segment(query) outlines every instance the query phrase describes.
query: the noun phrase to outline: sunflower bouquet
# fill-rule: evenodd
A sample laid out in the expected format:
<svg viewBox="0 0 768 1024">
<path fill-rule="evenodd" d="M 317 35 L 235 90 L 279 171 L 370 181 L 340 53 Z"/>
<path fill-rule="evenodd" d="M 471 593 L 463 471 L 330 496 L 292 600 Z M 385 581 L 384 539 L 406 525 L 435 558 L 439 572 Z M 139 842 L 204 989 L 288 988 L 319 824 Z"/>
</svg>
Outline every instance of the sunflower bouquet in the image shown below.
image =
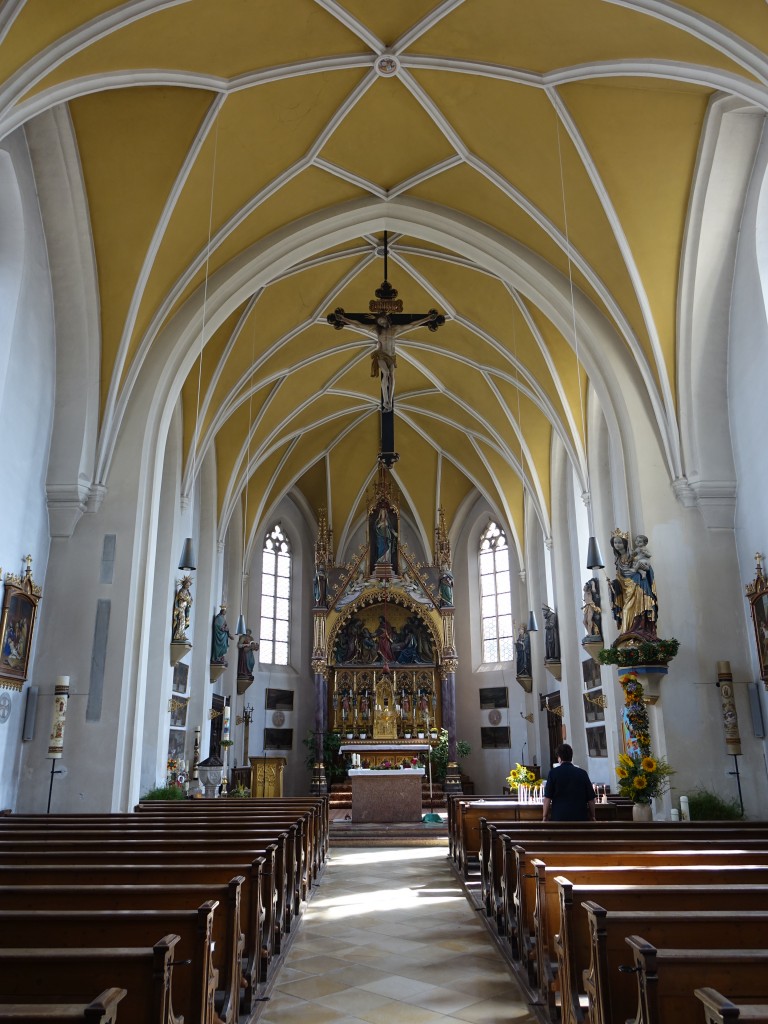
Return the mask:
<svg viewBox="0 0 768 1024">
<path fill-rule="evenodd" d="M 515 768 L 511 770 L 507 779 L 507 783 L 511 791 L 517 789 L 521 786 L 529 786 L 536 782 L 536 775 L 523 765 L 516 763 Z"/>
<path fill-rule="evenodd" d="M 669 778 L 674 772 L 665 759 L 654 757 L 651 753 L 643 754 L 639 753 L 632 755 L 623 753 L 619 755 L 616 772 L 618 778 L 620 795 L 631 799 L 637 803 L 650 803 L 652 799 L 662 795 L 669 788 Z"/>
</svg>

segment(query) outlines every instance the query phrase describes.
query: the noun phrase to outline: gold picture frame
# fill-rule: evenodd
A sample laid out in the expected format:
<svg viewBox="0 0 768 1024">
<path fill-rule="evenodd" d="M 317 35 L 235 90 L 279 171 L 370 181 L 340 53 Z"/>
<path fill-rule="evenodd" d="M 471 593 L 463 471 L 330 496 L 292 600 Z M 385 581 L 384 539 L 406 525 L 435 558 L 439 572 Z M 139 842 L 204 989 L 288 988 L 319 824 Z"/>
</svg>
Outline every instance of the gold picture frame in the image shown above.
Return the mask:
<svg viewBox="0 0 768 1024">
<path fill-rule="evenodd" d="M 24 560 L 27 564 L 25 573 L 21 577 L 6 572 L 0 627 L 0 687 L 21 691 L 27 676 L 38 603 L 41 597 L 41 588 L 34 582 L 31 572 L 31 556 L 26 556 Z"/>
</svg>

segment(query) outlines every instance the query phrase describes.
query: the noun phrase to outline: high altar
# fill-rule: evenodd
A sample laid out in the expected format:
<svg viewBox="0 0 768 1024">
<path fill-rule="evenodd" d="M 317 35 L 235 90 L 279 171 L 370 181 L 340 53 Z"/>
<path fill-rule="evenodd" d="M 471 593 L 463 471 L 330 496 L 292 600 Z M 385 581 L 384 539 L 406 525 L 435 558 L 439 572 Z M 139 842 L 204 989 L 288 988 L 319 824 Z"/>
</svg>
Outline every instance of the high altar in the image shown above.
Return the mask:
<svg viewBox="0 0 768 1024">
<path fill-rule="evenodd" d="M 376 484 L 367 506 L 367 541 L 348 565 L 335 565 L 332 548 L 332 536 L 324 509 L 320 511 L 318 536 L 315 547 L 313 666 L 316 696 L 316 737 L 327 731 L 339 734 L 343 752 L 359 753 L 362 768 L 373 768 L 388 760 L 401 765 L 429 749 L 444 727 L 448 734 L 450 763 L 446 789 L 460 791 L 460 779 L 455 762 L 454 686 L 457 662 L 454 640 L 453 579 L 451 573 L 451 554 L 443 511 L 439 510 L 433 565 L 419 563 L 401 540 L 399 503 L 388 468 L 380 463 Z M 321 756 L 322 744 L 317 742 L 313 792 L 328 791 Z"/>
</svg>

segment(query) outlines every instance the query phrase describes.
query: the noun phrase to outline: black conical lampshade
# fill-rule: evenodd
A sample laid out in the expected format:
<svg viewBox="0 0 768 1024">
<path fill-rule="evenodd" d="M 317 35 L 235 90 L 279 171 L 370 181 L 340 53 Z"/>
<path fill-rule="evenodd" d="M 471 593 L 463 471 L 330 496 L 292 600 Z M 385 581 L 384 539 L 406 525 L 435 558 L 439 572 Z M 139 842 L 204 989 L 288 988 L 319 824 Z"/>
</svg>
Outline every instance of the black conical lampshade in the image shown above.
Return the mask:
<svg viewBox="0 0 768 1024">
<path fill-rule="evenodd" d="M 538 631 L 538 627 L 535 615 L 532 609 L 529 614 L 527 629 L 528 632 Z"/>
<path fill-rule="evenodd" d="M 587 560 L 586 567 L 590 570 L 604 568 L 604 563 L 596 538 L 590 535 L 588 543 Z"/>
<path fill-rule="evenodd" d="M 236 635 L 241 636 L 246 635 L 247 629 L 242 611 L 238 618 L 236 628 Z"/>
<path fill-rule="evenodd" d="M 196 559 L 192 537 L 187 537 L 184 542 L 181 557 L 178 566 L 180 570 L 196 570 Z"/>
</svg>

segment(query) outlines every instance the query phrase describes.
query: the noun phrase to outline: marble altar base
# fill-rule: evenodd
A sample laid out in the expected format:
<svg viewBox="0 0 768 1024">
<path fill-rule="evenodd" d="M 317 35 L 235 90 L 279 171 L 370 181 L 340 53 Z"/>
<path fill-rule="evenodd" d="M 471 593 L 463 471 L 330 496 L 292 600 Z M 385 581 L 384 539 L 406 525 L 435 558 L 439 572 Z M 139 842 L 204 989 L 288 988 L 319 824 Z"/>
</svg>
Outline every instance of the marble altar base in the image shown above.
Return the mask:
<svg viewBox="0 0 768 1024">
<path fill-rule="evenodd" d="M 423 770 L 369 771 L 361 769 L 349 771 L 352 793 L 352 822 L 357 823 L 370 823 L 419 822 L 422 818 L 422 782 L 425 774 Z"/>
</svg>

